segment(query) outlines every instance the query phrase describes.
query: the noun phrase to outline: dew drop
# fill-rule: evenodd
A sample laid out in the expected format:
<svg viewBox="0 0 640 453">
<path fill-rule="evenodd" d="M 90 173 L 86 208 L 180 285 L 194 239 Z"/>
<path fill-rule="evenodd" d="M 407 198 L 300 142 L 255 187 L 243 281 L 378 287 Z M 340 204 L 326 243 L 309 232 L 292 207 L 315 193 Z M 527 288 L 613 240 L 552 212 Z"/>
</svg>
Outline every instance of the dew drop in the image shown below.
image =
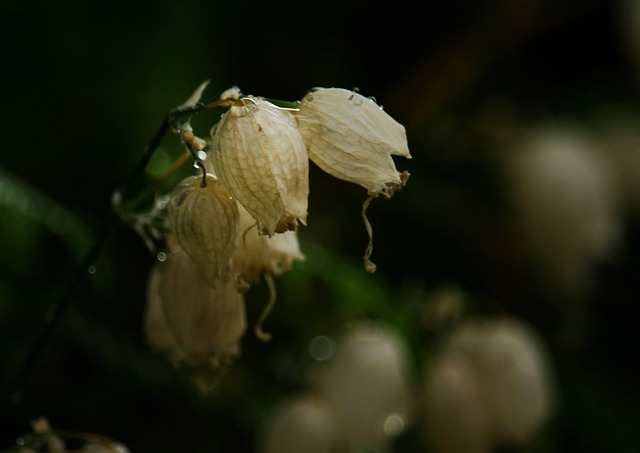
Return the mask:
<svg viewBox="0 0 640 453">
<path fill-rule="evenodd" d="M 358 106 L 362 105 L 363 101 L 363 98 L 359 95 L 355 93 L 353 93 L 349 98 L 349 99 L 354 105 Z"/>
<path fill-rule="evenodd" d="M 88 273 L 94 275 L 96 271 L 96 267 L 92 265 L 89 265 L 87 269 Z"/>
<path fill-rule="evenodd" d="M 167 257 L 166 253 L 161 251 L 162 252 L 158 252 L 156 257 L 159 262 L 163 262 L 166 261 Z"/>
<path fill-rule="evenodd" d="M 309 342 L 308 349 L 309 354 L 314 360 L 319 361 L 324 361 L 332 357 L 334 353 L 335 348 L 334 343 L 331 339 L 325 336 L 316 336 Z"/>
<path fill-rule="evenodd" d="M 207 156 L 206 152 L 202 151 L 198 151 L 197 154 L 198 159 L 200 159 L 202 161 L 206 160 Z"/>
<path fill-rule="evenodd" d="M 16 445 L 20 446 L 24 446 L 25 445 L 25 441 L 24 438 L 20 437 L 19 437 L 17 438 L 16 439 Z"/>
<path fill-rule="evenodd" d="M 305 98 L 306 101 L 309 102 L 313 101 L 313 96 L 311 95 L 307 95 Z"/>
</svg>

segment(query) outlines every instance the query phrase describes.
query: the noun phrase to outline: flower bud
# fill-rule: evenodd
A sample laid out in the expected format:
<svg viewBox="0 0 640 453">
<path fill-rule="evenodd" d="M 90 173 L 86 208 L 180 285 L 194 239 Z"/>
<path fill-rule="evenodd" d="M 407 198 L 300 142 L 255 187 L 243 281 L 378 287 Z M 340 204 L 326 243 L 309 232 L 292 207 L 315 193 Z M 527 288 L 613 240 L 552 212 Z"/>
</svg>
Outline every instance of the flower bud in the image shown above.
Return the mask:
<svg viewBox="0 0 640 453">
<path fill-rule="evenodd" d="M 156 262 L 151 271 L 147 296 L 147 305 L 145 315 L 145 327 L 149 340 L 157 349 L 169 352 L 178 364 L 183 362 L 189 365 L 206 365 L 216 368 L 238 356 L 240 352 L 239 343 L 246 329 L 246 319 L 243 296 L 237 291 L 235 282 L 231 279 L 223 280 L 215 287 L 211 286 L 184 251 L 170 252 L 164 262 Z"/>
<path fill-rule="evenodd" d="M 308 181 L 308 158 L 302 137 L 290 112 L 261 99 L 250 97 L 245 97 L 234 102 L 228 111 L 212 129 L 213 144 L 210 156 L 217 175 L 226 189 L 258 222 L 261 233 L 271 235 L 296 229 L 298 221 L 306 223 L 309 190 Z"/>
<path fill-rule="evenodd" d="M 352 91 L 338 88 L 319 88 L 307 94 L 300 102 L 296 117 L 300 131 L 305 141 L 310 159 L 324 171 L 340 179 L 361 185 L 373 196 L 380 194 L 392 195 L 393 191 L 404 186 L 409 175 L 405 172 L 401 174 L 397 170 L 391 155 L 399 155 L 411 159 L 408 147 L 405 128 L 397 122 L 372 100 Z"/>
<path fill-rule="evenodd" d="M 202 186 L 203 179 L 196 176 L 185 178 L 173 192 L 169 206 L 168 215 L 170 227 L 179 245 L 193 261 L 197 267 L 211 285 L 216 285 L 221 278 L 225 276 L 229 269 L 229 261 L 237 245 L 238 211 L 236 202 L 222 189 L 215 176 L 208 174 L 205 180 L 206 186 Z"/>
</svg>

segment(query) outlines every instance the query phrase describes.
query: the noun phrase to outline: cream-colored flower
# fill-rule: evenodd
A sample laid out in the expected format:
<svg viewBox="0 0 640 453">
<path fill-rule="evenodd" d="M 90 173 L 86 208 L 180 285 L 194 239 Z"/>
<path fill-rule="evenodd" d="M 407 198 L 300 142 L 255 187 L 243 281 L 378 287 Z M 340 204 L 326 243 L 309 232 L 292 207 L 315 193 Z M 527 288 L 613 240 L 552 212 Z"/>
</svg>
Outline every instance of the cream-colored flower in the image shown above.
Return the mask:
<svg viewBox="0 0 640 453">
<path fill-rule="evenodd" d="M 239 215 L 236 202 L 226 192 L 218 182 L 215 176 L 207 174 L 204 187 L 202 177 L 195 176 L 185 178 L 173 192 L 171 198 L 168 209 L 168 215 L 170 227 L 179 245 L 193 261 L 211 285 L 215 285 L 229 272 L 229 261 L 237 245 Z"/>
<path fill-rule="evenodd" d="M 396 155 L 411 158 L 408 147 L 405 128 L 390 116 L 371 99 L 352 91 L 338 88 L 319 88 L 309 93 L 300 101 L 296 119 L 308 150 L 310 159 L 326 172 L 338 178 L 361 185 L 373 196 L 380 194 L 392 195 L 393 191 L 402 187 L 409 176 L 407 172 L 399 173 L 391 156 Z"/>
<path fill-rule="evenodd" d="M 168 254 L 165 262 L 155 262 L 151 272 L 147 295 L 147 304 L 145 314 L 145 328 L 148 339 L 157 349 L 170 353 L 178 364 L 183 363 L 190 365 L 206 365 L 216 368 L 232 360 L 240 354 L 240 341 L 246 330 L 246 319 L 243 295 L 237 291 L 236 283 L 231 279 L 221 281 L 214 289 L 202 275 L 186 253 L 179 250 Z"/>
<path fill-rule="evenodd" d="M 361 323 L 348 330 L 343 338 L 339 341 L 335 355 L 321 372 L 318 381 L 321 393 L 329 406 L 348 451 L 353 452 L 364 451 L 389 452 L 392 438 L 402 432 L 409 420 L 411 413 L 411 382 L 409 364 L 409 354 L 402 338 L 391 328 L 381 323 Z"/>
<path fill-rule="evenodd" d="M 274 409 L 265 426 L 261 441 L 260 452 L 265 453 L 296 453 L 304 451 L 306 453 L 329 453 L 337 451 L 336 446 L 338 442 L 336 435 L 337 429 L 329 407 L 323 399 L 309 392 L 309 394 L 303 394 L 283 400 Z"/>
<path fill-rule="evenodd" d="M 530 442 L 551 411 L 552 387 L 548 357 L 537 333 L 524 322 L 516 318 L 494 318 L 496 319 L 466 321 L 454 330 L 432 362 L 426 374 L 426 398 L 425 402 L 427 431 L 438 453 L 458 452 L 462 451 L 482 453 L 488 452 L 499 446 L 512 447 L 524 447 Z"/>
<path fill-rule="evenodd" d="M 303 260 L 304 256 L 300 250 L 296 231 L 289 231 L 275 235 L 271 237 L 259 234 L 255 220 L 243 207 L 239 205 L 240 221 L 240 240 L 232 259 L 232 267 L 239 275 L 239 279 L 244 283 L 249 284 L 257 280 L 263 272 L 277 277 L 290 270 L 294 260 Z"/>
<path fill-rule="evenodd" d="M 213 143 L 210 155 L 213 166 L 222 184 L 257 221 L 261 232 L 270 235 L 296 229 L 298 221 L 306 223 L 309 190 L 308 181 L 308 157 L 303 140 L 290 111 L 277 107 L 269 102 L 258 98 L 246 97 L 233 102 L 229 109 L 211 131 Z"/>
</svg>

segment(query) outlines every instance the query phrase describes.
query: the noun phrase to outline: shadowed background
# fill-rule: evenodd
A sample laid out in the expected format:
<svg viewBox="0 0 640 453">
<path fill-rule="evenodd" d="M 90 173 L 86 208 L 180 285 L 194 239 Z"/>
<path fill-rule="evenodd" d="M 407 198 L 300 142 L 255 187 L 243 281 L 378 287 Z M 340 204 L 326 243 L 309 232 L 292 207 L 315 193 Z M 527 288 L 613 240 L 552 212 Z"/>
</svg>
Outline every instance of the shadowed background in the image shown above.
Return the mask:
<svg viewBox="0 0 640 453">
<path fill-rule="evenodd" d="M 486 314 L 510 312 L 526 318 L 545 336 L 554 361 L 560 396 L 555 413 L 530 451 L 634 451 L 640 399 L 632 366 L 637 321 L 638 221 L 626 211 L 620 216 L 621 244 L 589 279 L 592 286 L 577 296 L 563 292 L 537 273 L 509 204 L 510 191 L 498 162 L 518 134 L 541 121 L 560 119 L 589 130 L 609 119 L 638 120 L 638 67 L 631 17 L 624 2 L 568 1 L 398 2 L 378 8 L 364 2 L 222 2 L 218 1 L 86 2 L 71 0 L 62 5 L 41 1 L 1 2 L 0 17 L 2 118 L 0 133 L 0 450 L 12 446 L 34 418 L 45 415 L 55 427 L 108 435 L 128 445 L 131 451 L 255 451 L 259 429 L 272 404 L 283 394 L 302 385 L 309 362 L 307 343 L 317 335 L 331 335 L 347 322 L 366 317 L 381 318 L 400 326 L 413 350 L 417 374 L 430 354 L 432 334 L 419 322 L 433 290 L 452 285 L 469 295 L 469 311 Z M 91 275 L 78 266 L 111 219 L 110 194 L 127 181 L 165 114 L 183 102 L 204 79 L 211 79 L 204 99 L 213 99 L 235 84 L 245 93 L 294 102 L 315 86 L 354 88 L 375 99 L 406 128 L 413 160 L 396 159 L 398 170 L 412 173 L 407 186 L 390 200 L 374 200 L 368 212 L 374 231 L 375 275 L 366 275 L 360 261 L 367 239 L 360 215 L 365 189 L 332 178 L 311 165 L 308 225 L 298 232 L 307 260 L 278 280 L 278 302 L 265 327 L 275 338 L 263 345 L 249 331 L 242 342 L 243 353 L 212 397 L 202 398 L 186 377 L 148 347 L 142 330 L 146 277 L 154 258 L 136 234 L 124 225 L 106 243 Z M 12 403 L 7 398 L 52 304 L 63 298 L 79 269 L 84 277 L 27 376 L 20 381 L 23 391 Z M 138 187 L 142 187 L 182 152 L 177 137 L 166 136 Z M 254 322 L 267 296 L 264 284 L 247 294 L 249 325 Z M 428 451 L 413 431 L 398 441 L 397 451 Z M 220 112 L 204 112 L 194 120 L 194 128 L 204 136 Z"/>
</svg>

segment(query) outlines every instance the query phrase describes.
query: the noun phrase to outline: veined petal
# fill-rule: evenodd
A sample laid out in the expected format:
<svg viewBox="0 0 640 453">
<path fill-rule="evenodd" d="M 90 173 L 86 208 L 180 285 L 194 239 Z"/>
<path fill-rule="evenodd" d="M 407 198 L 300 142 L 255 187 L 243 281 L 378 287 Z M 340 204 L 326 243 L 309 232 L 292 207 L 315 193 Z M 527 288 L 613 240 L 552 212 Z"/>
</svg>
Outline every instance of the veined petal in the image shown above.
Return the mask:
<svg viewBox="0 0 640 453">
<path fill-rule="evenodd" d="M 202 187 L 202 178 L 196 176 L 185 178 L 173 192 L 168 210 L 170 227 L 179 245 L 193 261 L 211 285 L 215 285 L 229 271 L 229 261 L 237 245 L 239 215 L 236 202 L 222 189 L 214 175 L 207 175 L 205 180 L 206 186 Z"/>
<path fill-rule="evenodd" d="M 159 332 L 151 330 L 146 333 L 152 341 L 160 340 L 154 346 L 172 353 L 178 362 L 184 362 L 190 365 L 206 365 L 216 368 L 238 356 L 240 352 L 240 341 L 246 330 L 246 319 L 243 295 L 237 291 L 235 282 L 231 279 L 222 280 L 213 288 L 200 272 L 196 265 L 181 249 L 168 254 L 166 262 L 156 262 L 152 270 L 148 296 L 149 312 L 146 327 L 160 329 Z"/>
<path fill-rule="evenodd" d="M 261 232 L 270 235 L 296 229 L 298 221 L 306 223 L 308 196 L 308 158 L 302 137 L 290 112 L 261 99 L 248 97 L 237 100 L 212 130 L 213 146 L 210 154 L 213 166 L 222 184 L 259 223 Z"/>
<path fill-rule="evenodd" d="M 391 156 L 396 155 L 411 158 L 408 147 L 405 128 L 390 116 L 372 100 L 352 91 L 338 88 L 321 88 L 307 94 L 300 102 L 296 117 L 300 131 L 305 141 L 310 159 L 326 172 L 336 177 L 365 187 L 371 195 L 384 194 L 391 195 L 394 189 L 403 187 L 409 174 L 399 174 Z"/>
<path fill-rule="evenodd" d="M 265 273 L 278 276 L 290 270 L 294 260 L 304 260 L 304 256 L 300 250 L 296 231 L 287 231 L 270 237 L 259 234 L 255 221 L 245 209 L 239 206 L 240 218 L 240 240 L 232 258 L 232 268 L 237 272 L 242 283 L 249 284 L 257 280 L 261 273 Z"/>
</svg>

